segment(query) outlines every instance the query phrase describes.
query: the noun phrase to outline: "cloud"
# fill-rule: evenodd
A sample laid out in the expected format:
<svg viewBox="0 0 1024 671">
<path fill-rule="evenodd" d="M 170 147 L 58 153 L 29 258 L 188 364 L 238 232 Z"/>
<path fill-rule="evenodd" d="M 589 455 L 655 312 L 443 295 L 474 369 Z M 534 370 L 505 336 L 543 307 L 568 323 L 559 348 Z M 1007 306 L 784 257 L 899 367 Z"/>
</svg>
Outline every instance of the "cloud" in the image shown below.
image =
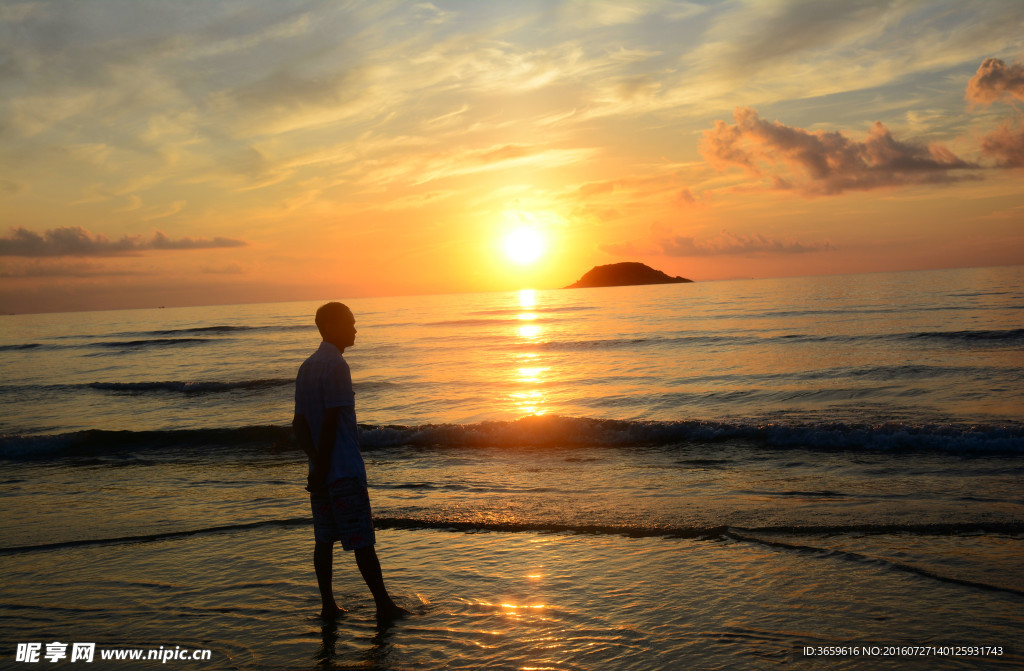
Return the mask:
<svg viewBox="0 0 1024 671">
<path fill-rule="evenodd" d="M 540 146 L 530 147 L 515 145 L 507 145 L 502 147 L 474 148 L 420 157 L 421 165 L 416 165 L 411 157 L 407 157 L 404 162 L 400 159 L 389 168 L 394 172 L 385 179 L 408 179 L 412 174 L 418 186 L 432 181 L 515 168 L 549 169 L 560 166 L 578 164 L 586 160 L 596 153 L 595 149 L 586 147 L 568 148 L 544 148 Z"/>
<path fill-rule="evenodd" d="M 140 221 L 150 221 L 156 219 L 169 217 L 183 210 L 186 205 L 186 201 L 175 201 L 159 207 L 158 207 L 144 216 L 140 217 Z M 133 206 L 129 209 L 135 209 Z"/>
<path fill-rule="evenodd" d="M 981 65 L 976 73 L 968 83 L 965 95 L 966 99 L 974 103 L 983 104 L 989 104 L 1007 96 L 1024 101 L 1024 63 L 1018 63 L 1008 66 L 1002 60 L 995 58 L 988 58 Z"/>
<path fill-rule="evenodd" d="M 676 199 L 678 203 L 683 204 L 691 205 L 697 203 L 697 197 L 693 195 L 690 189 L 684 187 L 678 194 Z"/>
<path fill-rule="evenodd" d="M 186 250 L 220 248 L 240 247 L 247 245 L 243 241 L 220 237 L 209 239 L 201 238 L 197 239 L 186 237 L 174 240 L 169 238 L 162 232 L 156 231 L 149 243 L 142 242 L 140 249 L 148 248 L 166 250 Z"/>
<path fill-rule="evenodd" d="M 1011 123 L 1007 122 L 983 139 L 981 149 L 984 154 L 999 160 L 999 167 L 1006 168 L 1019 168 L 1024 167 L 1024 121 L 1016 128 L 1012 128 Z"/>
<path fill-rule="evenodd" d="M 0 272 L 0 276 L 10 279 L 23 278 L 93 278 L 116 277 L 140 277 L 153 276 L 152 272 L 138 269 L 114 268 L 104 265 L 86 261 L 68 262 L 62 259 L 33 259 L 5 265 Z"/>
<path fill-rule="evenodd" d="M 212 266 L 205 265 L 200 267 L 201 272 L 205 274 L 220 275 L 239 275 L 245 273 L 245 269 L 240 265 L 236 263 L 232 263 L 224 265 Z"/>
<path fill-rule="evenodd" d="M 835 247 L 829 242 L 815 243 L 785 242 L 758 234 L 742 235 L 723 230 L 718 237 L 700 241 L 693 237 L 677 236 L 659 241 L 662 253 L 669 256 L 690 257 L 702 257 L 728 255 L 774 254 L 799 254 L 829 251 L 835 251 Z"/>
<path fill-rule="evenodd" d="M 982 6 L 976 3 L 929 2 L 925 0 L 854 0 L 840 2 L 732 0 L 719 3 L 706 3 L 708 28 L 693 42 L 680 38 L 689 48 L 678 71 L 685 74 L 671 90 L 685 95 L 674 97 L 675 106 L 702 117 L 743 103 L 754 107 L 807 101 L 800 109 L 830 107 L 832 120 L 838 123 L 862 122 L 863 109 L 878 109 L 901 97 L 908 107 L 915 107 L 920 99 L 933 97 L 940 77 L 952 69 L 976 64 L 991 53 L 1014 53 L 1020 49 L 1019 25 L 1024 18 L 1024 4 L 1016 0 L 991 0 Z M 839 94 L 845 96 L 831 101 L 823 97 Z"/>
<path fill-rule="evenodd" d="M 244 134 L 281 133 L 307 127 L 334 123 L 352 115 L 360 109 L 358 102 L 362 99 L 358 73 L 347 71 L 335 72 L 321 76 L 308 76 L 282 70 L 270 74 L 258 81 L 244 85 L 235 90 L 214 96 L 215 107 L 219 112 L 237 115 L 242 123 L 238 129 Z"/>
<path fill-rule="evenodd" d="M 604 250 L 614 254 L 625 255 L 644 253 L 652 253 L 675 257 L 706 257 L 736 255 L 786 255 L 836 251 L 835 247 L 829 242 L 803 243 L 799 242 L 787 242 L 770 238 L 758 233 L 743 235 L 724 230 L 717 237 L 700 240 L 691 236 L 675 236 L 663 237 L 657 240 L 653 249 L 642 249 L 630 244 L 605 246 Z"/>
<path fill-rule="evenodd" d="M 837 131 L 812 131 L 763 120 L 753 108 L 739 107 L 734 112 L 734 126 L 718 119 L 713 129 L 704 131 L 700 149 L 706 160 L 717 167 L 739 166 L 760 177 L 766 169 L 775 189 L 797 188 L 808 194 L 832 195 L 851 190 L 865 190 L 914 184 L 952 182 L 973 178 L 954 172 L 978 167 L 959 158 L 940 144 L 922 145 L 897 140 L 883 123 L 875 122 L 864 141 L 855 141 Z"/>
<path fill-rule="evenodd" d="M 879 25 L 879 14 L 891 19 L 900 14 L 888 3 L 880 3 L 875 0 L 845 0 L 841 2 L 817 2 L 749 4 L 741 8 L 749 14 L 745 19 L 750 22 L 742 32 L 742 38 L 735 41 L 735 51 L 729 60 L 734 68 L 753 73 L 775 61 L 784 61 L 796 54 L 804 54 L 863 39 L 865 35 L 877 33 Z"/>
<path fill-rule="evenodd" d="M 62 227 L 48 230 L 42 235 L 18 226 L 8 236 L 0 239 L 0 256 L 40 257 L 51 256 L 112 256 L 145 250 L 190 250 L 246 246 L 246 242 L 222 237 L 207 239 L 184 238 L 172 239 L 157 230 L 151 239 L 146 240 L 141 236 L 124 236 L 115 242 L 101 234 L 93 234 L 81 227 Z"/>
<path fill-rule="evenodd" d="M 4 195 L 11 196 L 19 193 L 24 190 L 24 186 L 16 181 L 7 179 L 0 179 L 0 195 Z"/>
</svg>

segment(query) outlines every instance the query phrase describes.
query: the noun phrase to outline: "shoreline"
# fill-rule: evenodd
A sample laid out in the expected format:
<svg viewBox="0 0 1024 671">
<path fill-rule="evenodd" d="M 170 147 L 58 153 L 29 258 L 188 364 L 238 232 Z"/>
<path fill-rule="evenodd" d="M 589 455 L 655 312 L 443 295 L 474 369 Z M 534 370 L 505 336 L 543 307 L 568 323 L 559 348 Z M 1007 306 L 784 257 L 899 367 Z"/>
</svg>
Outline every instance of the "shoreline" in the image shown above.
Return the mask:
<svg viewBox="0 0 1024 671">
<path fill-rule="evenodd" d="M 11 578 L 4 593 L 21 617 L 4 623 L 2 639 L 10 643 L 34 640 L 94 640 L 109 646 L 177 646 L 212 649 L 215 657 L 202 668 L 314 668 L 325 662 L 344 669 L 376 657 L 380 668 L 434 667 L 443 658 L 445 668 L 515 668 L 527 662 L 565 669 L 621 668 L 637 664 L 660 667 L 718 668 L 739 663 L 749 667 L 800 662 L 800 647 L 849 643 L 900 644 L 975 642 L 1006 647 L 1005 655 L 984 658 L 984 663 L 1011 666 L 1024 660 L 1011 646 L 1024 621 L 1022 595 L 957 584 L 832 551 L 789 549 L 736 538 L 710 540 L 545 533 L 453 532 L 438 530 L 382 529 L 377 543 L 386 578 L 397 600 L 416 614 L 381 631 L 373 620 L 373 605 L 348 556 L 336 550 L 336 590 L 351 613 L 327 627 L 315 615 L 318 602 L 308 555 L 312 547 L 311 531 L 303 528 L 251 528 L 242 532 L 163 540 L 133 546 L 68 548 L 51 551 L 52 559 L 2 556 L 0 564 Z M 959 668 L 963 660 L 932 658 L 933 668 Z M 935 615 L 934 604 L 957 605 L 956 616 Z M 852 668 L 875 668 L 866 660 L 851 660 Z M 233 570 L 225 575 L 222 562 L 233 555 Z M 539 637 L 549 642 L 539 649 L 531 642 Z M 37 578 L 51 575 L 44 587 Z"/>
</svg>

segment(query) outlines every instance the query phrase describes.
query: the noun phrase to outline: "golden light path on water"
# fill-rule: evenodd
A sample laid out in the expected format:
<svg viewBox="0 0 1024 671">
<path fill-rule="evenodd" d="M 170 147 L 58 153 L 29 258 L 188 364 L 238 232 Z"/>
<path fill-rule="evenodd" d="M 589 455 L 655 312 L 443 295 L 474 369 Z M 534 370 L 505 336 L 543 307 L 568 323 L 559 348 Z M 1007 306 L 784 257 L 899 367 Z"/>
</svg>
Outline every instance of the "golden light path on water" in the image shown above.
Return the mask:
<svg viewBox="0 0 1024 671">
<path fill-rule="evenodd" d="M 515 410 L 522 415 L 541 415 L 545 413 L 544 396 L 542 389 L 549 368 L 535 365 L 539 353 L 525 350 L 517 355 L 517 365 L 513 377 L 514 381 L 519 383 L 518 390 L 510 394 Z M 522 342 L 529 344 L 539 344 L 544 330 L 537 313 L 532 310 L 536 307 L 536 292 L 531 289 L 522 289 L 518 295 L 518 307 L 524 311 L 517 315 L 518 325 L 514 327 L 516 334 Z"/>
</svg>

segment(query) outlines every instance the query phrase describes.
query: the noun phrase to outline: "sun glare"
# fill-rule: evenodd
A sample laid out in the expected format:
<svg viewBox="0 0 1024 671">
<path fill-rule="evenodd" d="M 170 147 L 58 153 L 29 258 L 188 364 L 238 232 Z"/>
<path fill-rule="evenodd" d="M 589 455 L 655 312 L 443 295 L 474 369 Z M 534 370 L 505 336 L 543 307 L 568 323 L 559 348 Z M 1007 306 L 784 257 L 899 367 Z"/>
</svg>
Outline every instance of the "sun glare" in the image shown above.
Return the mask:
<svg viewBox="0 0 1024 671">
<path fill-rule="evenodd" d="M 513 230 L 504 240 L 504 249 L 507 256 L 512 260 L 520 264 L 529 264 L 538 260 L 543 254 L 546 248 L 546 242 L 540 232 L 533 228 L 524 227 Z"/>
</svg>

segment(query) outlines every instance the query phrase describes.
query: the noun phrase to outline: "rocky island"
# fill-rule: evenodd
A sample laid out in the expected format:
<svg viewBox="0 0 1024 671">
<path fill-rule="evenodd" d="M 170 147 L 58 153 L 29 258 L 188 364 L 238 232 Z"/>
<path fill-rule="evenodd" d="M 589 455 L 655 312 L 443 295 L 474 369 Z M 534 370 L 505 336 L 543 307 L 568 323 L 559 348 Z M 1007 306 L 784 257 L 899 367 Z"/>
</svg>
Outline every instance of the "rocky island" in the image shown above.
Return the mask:
<svg viewBox="0 0 1024 671">
<path fill-rule="evenodd" d="M 586 273 L 576 282 L 564 288 L 582 288 L 637 285 L 679 283 L 688 283 L 693 281 L 679 276 L 672 277 L 663 272 L 638 262 L 623 262 L 608 265 L 596 266 Z"/>
</svg>

